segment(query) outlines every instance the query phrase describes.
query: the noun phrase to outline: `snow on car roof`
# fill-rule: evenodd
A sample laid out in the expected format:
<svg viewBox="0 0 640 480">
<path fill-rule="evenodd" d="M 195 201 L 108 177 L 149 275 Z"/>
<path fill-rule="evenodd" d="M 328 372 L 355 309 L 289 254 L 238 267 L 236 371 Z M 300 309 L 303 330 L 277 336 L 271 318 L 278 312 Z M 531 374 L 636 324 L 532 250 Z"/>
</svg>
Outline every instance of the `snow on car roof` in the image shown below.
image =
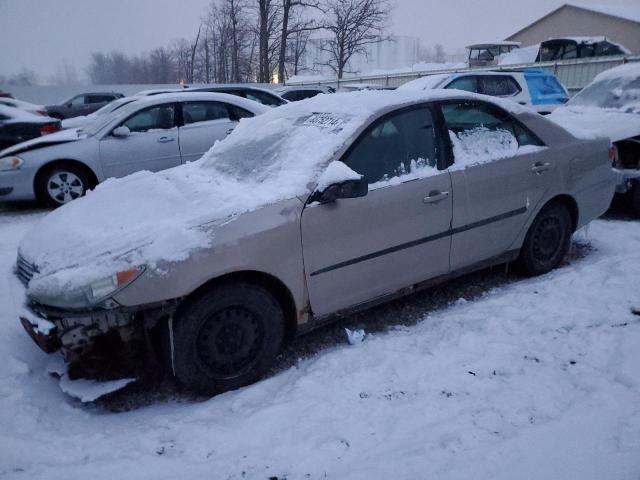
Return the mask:
<svg viewBox="0 0 640 480">
<path fill-rule="evenodd" d="M 33 123 L 31 122 L 41 123 L 49 121 L 52 121 L 52 119 L 31 113 L 25 110 L 4 105 L 0 103 L 0 114 L 9 117 L 12 121 L 27 122 Z"/>
<path fill-rule="evenodd" d="M 413 91 L 420 90 L 426 90 L 435 88 L 446 79 L 450 78 L 452 74 L 437 74 L 431 75 L 424 76 L 406 83 L 397 88 L 400 90 L 409 90 Z"/>
</svg>

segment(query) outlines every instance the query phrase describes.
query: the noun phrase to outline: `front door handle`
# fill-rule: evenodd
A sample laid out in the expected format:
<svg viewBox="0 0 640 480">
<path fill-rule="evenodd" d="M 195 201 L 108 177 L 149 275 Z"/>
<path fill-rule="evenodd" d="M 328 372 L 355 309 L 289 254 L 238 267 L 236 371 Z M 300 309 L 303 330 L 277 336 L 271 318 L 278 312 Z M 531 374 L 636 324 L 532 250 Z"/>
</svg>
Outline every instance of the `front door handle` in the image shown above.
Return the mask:
<svg viewBox="0 0 640 480">
<path fill-rule="evenodd" d="M 435 204 L 445 199 L 449 196 L 449 192 L 433 191 L 432 191 L 423 199 L 423 203 L 428 204 Z"/>
<path fill-rule="evenodd" d="M 546 171 L 551 169 L 552 167 L 551 163 L 547 162 L 537 162 L 533 164 L 531 168 L 531 172 L 539 175 Z"/>
<path fill-rule="evenodd" d="M 173 137 L 168 137 L 165 136 L 161 137 L 157 140 L 159 144 L 160 143 L 166 143 L 171 142 L 175 140 Z"/>
</svg>

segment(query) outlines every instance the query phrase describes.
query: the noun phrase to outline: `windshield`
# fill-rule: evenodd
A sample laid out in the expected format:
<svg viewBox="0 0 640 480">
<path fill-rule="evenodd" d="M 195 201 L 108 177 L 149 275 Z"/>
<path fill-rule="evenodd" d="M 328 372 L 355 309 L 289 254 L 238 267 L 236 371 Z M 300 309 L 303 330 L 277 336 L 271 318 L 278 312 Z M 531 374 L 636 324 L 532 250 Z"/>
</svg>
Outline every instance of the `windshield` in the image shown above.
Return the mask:
<svg viewBox="0 0 640 480">
<path fill-rule="evenodd" d="M 570 100 L 569 105 L 573 106 L 605 108 L 618 110 L 628 113 L 633 113 L 640 114 L 640 76 L 636 77 L 609 78 L 594 82 Z"/>
</svg>

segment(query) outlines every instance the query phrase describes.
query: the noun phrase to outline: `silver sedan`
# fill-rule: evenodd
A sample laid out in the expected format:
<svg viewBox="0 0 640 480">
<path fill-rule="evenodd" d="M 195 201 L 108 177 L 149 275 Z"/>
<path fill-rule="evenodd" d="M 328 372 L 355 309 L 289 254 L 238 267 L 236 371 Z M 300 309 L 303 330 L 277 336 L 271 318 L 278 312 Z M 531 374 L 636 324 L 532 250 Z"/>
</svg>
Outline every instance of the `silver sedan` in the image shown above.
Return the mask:
<svg viewBox="0 0 640 480">
<path fill-rule="evenodd" d="M 198 159 L 218 140 L 225 138 L 235 127 L 240 119 L 261 114 L 267 110 L 262 104 L 231 95 L 212 93 L 181 93 L 156 95 L 135 101 L 98 120 L 81 130 L 69 130 L 50 135 L 44 138 L 22 143 L 0 152 L 0 200 L 37 200 L 52 206 L 59 206 L 80 197 L 105 179 L 111 177 L 122 177 L 140 170 L 159 171 Z"/>
</svg>

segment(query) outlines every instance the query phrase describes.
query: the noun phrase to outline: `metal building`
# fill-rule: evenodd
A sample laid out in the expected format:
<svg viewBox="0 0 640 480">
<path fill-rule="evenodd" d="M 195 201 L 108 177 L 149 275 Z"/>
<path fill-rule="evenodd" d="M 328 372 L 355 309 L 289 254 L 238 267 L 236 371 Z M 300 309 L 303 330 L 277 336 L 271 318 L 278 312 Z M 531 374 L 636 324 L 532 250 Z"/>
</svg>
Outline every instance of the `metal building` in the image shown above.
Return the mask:
<svg viewBox="0 0 640 480">
<path fill-rule="evenodd" d="M 566 4 L 556 9 L 510 36 L 505 40 L 521 42 L 523 46 L 536 44 L 548 39 L 573 36 L 604 36 L 608 39 L 623 45 L 634 54 L 640 54 L 640 1 L 637 7 L 611 6 L 585 7 Z"/>
</svg>

